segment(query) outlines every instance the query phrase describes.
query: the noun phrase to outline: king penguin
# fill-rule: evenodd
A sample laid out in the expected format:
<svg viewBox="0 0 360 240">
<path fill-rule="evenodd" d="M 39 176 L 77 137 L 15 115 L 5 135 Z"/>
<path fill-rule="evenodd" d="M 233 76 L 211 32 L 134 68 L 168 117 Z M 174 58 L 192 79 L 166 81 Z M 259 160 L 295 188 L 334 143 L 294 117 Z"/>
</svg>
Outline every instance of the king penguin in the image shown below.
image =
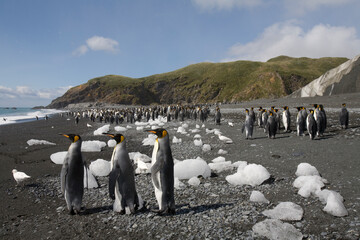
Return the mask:
<svg viewBox="0 0 360 240">
<path fill-rule="evenodd" d="M 136 191 L 134 173 L 134 169 L 130 160 L 124 139 L 126 138 L 121 134 L 105 134 L 112 138 L 116 141 L 116 145 L 113 151 L 111 162 L 111 171 L 109 177 L 109 194 L 111 199 L 115 200 L 113 206 L 113 210 L 122 214 L 126 213 L 127 208 L 133 215 L 139 207 L 140 210 L 143 206 L 143 202 L 141 198 Z"/>
<path fill-rule="evenodd" d="M 246 139 L 252 138 L 253 130 L 254 121 L 252 115 L 250 115 L 250 113 L 248 109 L 246 109 L 245 112 L 246 112 L 246 116 L 244 125 L 242 127 L 242 133 L 243 133 L 245 129 L 245 133 Z"/>
<path fill-rule="evenodd" d="M 82 141 L 80 135 L 70 134 L 60 134 L 70 139 L 72 143 L 71 144 L 68 150 L 68 152 L 64 160 L 61 172 L 61 190 L 65 198 L 69 212 L 72 216 L 75 212 L 76 214 L 80 213 L 82 201 L 84 189 L 84 163 L 81 152 L 81 147 Z"/>
<path fill-rule="evenodd" d="M 307 128 L 309 135 L 310 139 L 312 140 L 314 139 L 317 132 L 317 126 L 314 116 L 314 109 L 313 111 L 312 109 L 308 111 L 310 112 L 307 116 L 306 122 Z"/>
<path fill-rule="evenodd" d="M 174 165 L 169 139 L 169 135 L 167 131 L 162 128 L 151 130 L 146 131 L 156 134 L 157 138 L 155 142 L 152 157 L 152 161 L 151 174 L 152 180 L 155 190 L 155 195 L 159 206 L 159 210 L 154 210 L 154 212 L 158 212 L 159 214 L 166 213 L 175 214 L 174 186 Z"/>
<path fill-rule="evenodd" d="M 292 131 L 290 129 L 291 120 L 289 108 L 288 106 L 285 106 L 283 107 L 284 111 L 282 113 L 282 119 L 283 125 L 285 129 L 285 133 L 286 132 Z"/>
<path fill-rule="evenodd" d="M 339 118 L 340 120 L 340 124 L 343 129 L 347 129 L 348 128 L 349 118 L 349 113 L 346 107 L 346 104 L 344 103 L 343 102 L 342 107 Z"/>
<path fill-rule="evenodd" d="M 306 122 L 306 118 L 305 118 L 303 113 L 302 110 L 303 112 L 303 107 L 295 107 L 298 109 L 298 113 L 296 119 L 297 131 L 297 135 L 299 136 L 303 136 L 304 134 Z"/>
<path fill-rule="evenodd" d="M 266 129 L 269 138 L 274 139 L 277 131 L 277 122 L 275 117 L 272 111 L 270 111 L 269 116 L 267 120 Z"/>
</svg>

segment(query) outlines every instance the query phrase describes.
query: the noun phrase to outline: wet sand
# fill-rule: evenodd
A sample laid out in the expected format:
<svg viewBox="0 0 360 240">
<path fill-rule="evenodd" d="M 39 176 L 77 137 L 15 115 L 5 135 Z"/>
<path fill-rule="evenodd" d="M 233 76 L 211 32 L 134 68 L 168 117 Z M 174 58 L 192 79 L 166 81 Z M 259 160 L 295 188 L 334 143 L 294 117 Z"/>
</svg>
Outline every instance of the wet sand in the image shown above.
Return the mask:
<svg viewBox="0 0 360 240">
<path fill-rule="evenodd" d="M 220 148 L 229 151 L 224 157 L 231 162 L 244 161 L 263 165 L 274 178 L 274 182 L 255 187 L 247 186 L 233 186 L 226 182 L 225 177 L 236 172 L 236 169 L 219 173 L 208 179 L 202 179 L 199 187 L 190 186 L 184 181 L 186 187 L 175 191 L 177 215 L 160 217 L 147 211 L 138 213 L 134 216 L 120 216 L 111 211 L 112 202 L 107 195 L 107 177 L 98 178 L 101 188 L 86 190 L 84 198 L 84 214 L 79 216 L 69 216 L 65 208 L 65 201 L 59 192 L 61 165 L 56 165 L 51 162 L 50 155 L 56 152 L 66 151 L 70 142 L 58 133 L 76 133 L 81 135 L 84 140 L 99 140 L 107 142 L 109 138 L 105 136 L 94 136 L 93 131 L 105 124 L 82 119 L 77 126 L 73 118 L 54 116 L 47 121 L 43 120 L 0 126 L 0 196 L 2 200 L 0 204 L 0 237 L 4 239 L 57 239 L 61 238 L 88 239 L 92 238 L 125 239 L 136 238 L 140 239 L 157 238 L 171 239 L 186 238 L 235 238 L 244 239 L 252 236 L 252 225 L 265 219 L 261 212 L 267 209 L 271 209 L 280 202 L 289 201 L 299 204 L 305 211 L 302 221 L 291 223 L 306 237 L 317 239 L 358 239 L 360 230 L 360 179 L 359 175 L 360 169 L 358 153 L 360 146 L 360 99 L 359 94 L 299 99 L 258 100 L 246 103 L 227 105 L 222 105 L 223 120 L 221 126 L 217 126 L 209 119 L 205 124 L 207 128 L 219 128 L 222 133 L 233 140 L 233 144 L 222 143 L 214 134 L 205 134 L 205 128 L 201 129 L 202 142 L 212 145 L 212 151 L 204 152 L 193 144 L 193 133 L 188 136 L 176 132 L 179 122 L 173 121 L 165 125 L 171 135 L 182 139 L 182 144 L 171 144 L 174 159 L 183 160 L 199 156 L 209 163 L 217 156 Z M 274 140 L 267 138 L 262 129 L 255 128 L 253 140 L 246 140 L 241 130 L 245 107 L 300 106 L 310 107 L 312 103 L 324 104 L 328 118 L 328 126 L 324 137 L 311 141 L 308 136 L 299 137 L 294 133 L 279 133 Z M 295 176 L 296 166 L 304 161 L 316 167 L 323 177 L 329 181 L 325 188 L 339 192 L 345 199 L 344 204 L 350 214 L 345 217 L 334 217 L 322 211 L 324 205 L 315 197 L 304 198 L 297 194 L 297 189 L 292 186 Z M 133 128 L 124 133 L 129 152 L 140 152 L 151 156 L 152 146 L 142 146 L 142 139 L 147 138 L 147 133 L 140 131 L 132 123 Z M 150 206 L 157 205 L 149 175 L 136 175 L 137 189 Z M 347 102 L 350 113 L 350 128 L 345 130 L 341 129 L 338 122 L 338 113 L 342 102 Z M 110 161 L 112 148 L 106 147 L 99 153 L 82 153 L 88 163 L 100 158 Z M 17 186 L 10 171 L 15 168 L 33 177 L 24 187 Z M 252 190 L 260 190 L 271 203 L 269 205 L 250 203 L 249 197 Z M 46 140 L 57 144 L 28 146 L 26 142 L 31 139 Z M 292 112 L 292 129 L 295 129 L 295 108 Z M 200 122 L 187 121 L 191 130 Z M 236 126 L 230 127 L 227 122 L 233 122 Z M 86 123 L 92 124 L 94 128 L 87 128 Z"/>
</svg>

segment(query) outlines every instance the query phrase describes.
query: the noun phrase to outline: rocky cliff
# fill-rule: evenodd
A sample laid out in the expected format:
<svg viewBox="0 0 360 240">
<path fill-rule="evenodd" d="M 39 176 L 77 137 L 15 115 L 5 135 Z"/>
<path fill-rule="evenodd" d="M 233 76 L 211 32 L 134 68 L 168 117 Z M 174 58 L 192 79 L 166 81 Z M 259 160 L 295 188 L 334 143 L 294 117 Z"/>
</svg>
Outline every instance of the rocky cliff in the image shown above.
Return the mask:
<svg viewBox="0 0 360 240">
<path fill-rule="evenodd" d="M 303 97 L 326 96 L 360 92 L 360 54 L 353 59 L 349 60 L 337 67 L 328 71 L 324 74 L 310 83 L 296 91 L 289 96 L 294 97 Z"/>
</svg>

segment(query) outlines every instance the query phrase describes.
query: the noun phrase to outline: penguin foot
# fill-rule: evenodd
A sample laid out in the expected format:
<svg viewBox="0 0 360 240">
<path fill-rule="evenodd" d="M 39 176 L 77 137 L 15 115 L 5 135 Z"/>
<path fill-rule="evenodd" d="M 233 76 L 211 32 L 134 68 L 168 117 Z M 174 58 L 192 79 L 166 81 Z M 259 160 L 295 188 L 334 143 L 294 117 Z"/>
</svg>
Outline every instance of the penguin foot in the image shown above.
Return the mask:
<svg viewBox="0 0 360 240">
<path fill-rule="evenodd" d="M 72 209 L 69 211 L 69 215 L 75 215 L 75 213 L 74 209 Z"/>
</svg>

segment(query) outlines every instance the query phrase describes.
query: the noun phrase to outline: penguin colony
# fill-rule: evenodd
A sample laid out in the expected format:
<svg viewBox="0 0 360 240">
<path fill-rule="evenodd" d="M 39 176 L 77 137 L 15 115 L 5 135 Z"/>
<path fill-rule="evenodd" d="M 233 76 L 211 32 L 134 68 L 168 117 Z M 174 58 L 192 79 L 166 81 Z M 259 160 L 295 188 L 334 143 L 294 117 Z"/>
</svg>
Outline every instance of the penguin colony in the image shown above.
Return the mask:
<svg viewBox="0 0 360 240">
<path fill-rule="evenodd" d="M 114 200 L 113 210 L 121 214 L 129 213 L 133 214 L 138 210 L 144 209 L 144 202 L 136 190 L 134 169 L 127 151 L 125 137 L 121 134 L 105 134 L 116 141 L 111 160 L 111 171 L 109 177 L 109 197 Z M 161 214 L 175 214 L 174 185 L 174 163 L 170 146 L 169 135 L 166 129 L 145 130 L 157 136 L 153 151 L 151 165 L 151 177 L 156 199 L 158 204 L 158 208 L 151 211 Z M 161 115 L 167 118 L 167 121 L 176 120 L 184 121 L 185 118 L 197 120 L 198 116 L 201 122 L 205 122 L 210 112 L 208 106 L 185 107 L 181 106 L 160 107 L 117 110 L 90 110 L 82 113 L 82 118 L 90 118 L 94 123 L 97 118 L 100 122 L 121 123 L 126 120 L 128 122 L 140 121 L 144 118 L 148 121 Z M 81 152 L 81 146 L 82 140 L 80 136 L 75 134 L 61 134 L 69 139 L 71 143 L 64 161 L 61 172 L 61 190 L 64 196 L 70 214 L 78 214 L 81 209 L 84 187 L 84 172 L 86 168 Z M 259 107 L 256 122 L 255 108 L 245 109 L 245 120 L 241 130 L 247 140 L 252 138 L 254 126 L 257 122 L 259 128 L 263 128 L 268 138 L 275 139 L 282 123 L 285 132 L 290 132 L 291 117 L 288 105 L 284 106 L 282 113 L 273 106 L 268 110 Z M 311 140 L 317 137 L 323 137 L 327 124 L 327 119 L 323 105 L 313 104 L 313 109 L 307 111 L 305 107 L 295 107 L 298 111 L 296 117 L 296 135 L 305 136 L 306 130 Z M 342 128 L 348 128 L 349 120 L 349 113 L 344 103 L 339 116 L 339 121 Z M 221 124 L 221 117 L 220 108 L 216 105 L 214 121 L 216 125 Z M 81 116 L 79 111 L 72 114 L 76 119 L 75 123 L 78 124 Z"/>
</svg>

